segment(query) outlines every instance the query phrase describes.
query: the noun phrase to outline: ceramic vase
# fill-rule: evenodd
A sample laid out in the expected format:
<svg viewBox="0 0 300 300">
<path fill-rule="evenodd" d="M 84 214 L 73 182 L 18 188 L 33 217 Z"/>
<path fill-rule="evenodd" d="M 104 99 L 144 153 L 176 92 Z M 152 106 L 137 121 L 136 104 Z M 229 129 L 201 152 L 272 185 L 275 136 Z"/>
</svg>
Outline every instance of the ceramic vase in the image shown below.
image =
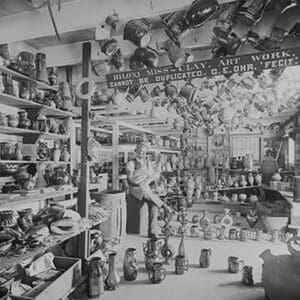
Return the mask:
<svg viewBox="0 0 300 300">
<path fill-rule="evenodd" d="M 88 296 L 92 298 L 94 297 L 98 297 L 104 293 L 104 287 L 103 276 L 101 266 L 101 258 L 99 257 L 93 257 L 91 261 L 89 262 L 88 267 Z"/>
<path fill-rule="evenodd" d="M 231 216 L 230 209 L 225 208 L 224 211 L 223 215 L 221 219 L 221 225 L 226 227 L 230 227 L 233 223 L 232 214 Z"/>
<path fill-rule="evenodd" d="M 59 145 L 56 141 L 54 144 L 54 148 L 52 150 L 51 157 L 52 155 L 52 160 L 55 162 L 59 162 L 60 160 L 61 152 L 61 148 L 60 150 Z"/>
<path fill-rule="evenodd" d="M 18 127 L 22 128 L 27 129 L 31 126 L 31 122 L 29 118 L 28 117 L 28 113 L 25 111 L 20 111 L 22 112 L 18 112 L 19 116 L 19 120 Z"/>
<path fill-rule="evenodd" d="M 245 175 L 241 175 L 240 184 L 243 188 L 244 187 L 247 186 L 247 182 L 245 178 Z"/>
<path fill-rule="evenodd" d="M 117 274 L 115 261 L 116 259 L 116 253 L 110 253 L 109 256 L 109 272 L 105 282 L 108 289 L 109 290 L 114 290 L 118 287 L 119 287 L 120 278 L 118 274 Z"/>
<path fill-rule="evenodd" d="M 127 281 L 133 281 L 137 278 L 138 270 L 138 264 L 136 250 L 135 248 L 128 248 L 125 252 L 124 260 L 123 265 L 123 271 L 124 279 Z"/>
<path fill-rule="evenodd" d="M 254 178 L 251 172 L 250 174 L 249 172 L 248 177 L 248 181 L 250 186 L 252 186 L 254 183 Z"/>
<path fill-rule="evenodd" d="M 199 223 L 201 227 L 203 230 L 207 229 L 210 225 L 210 220 L 208 216 L 208 212 L 206 211 L 201 212 L 203 213 L 203 214 L 200 220 L 199 219 Z"/>
<path fill-rule="evenodd" d="M 201 249 L 200 259 L 199 260 L 199 264 L 201 268 L 208 268 L 210 265 L 210 263 L 212 251 L 211 249 Z"/>
<path fill-rule="evenodd" d="M 261 185 L 262 181 L 262 177 L 258 172 L 255 177 L 255 181 L 256 185 L 259 185 L 257 186 Z"/>
<path fill-rule="evenodd" d="M 152 35 L 150 32 L 151 27 L 152 27 L 151 23 L 149 23 L 149 21 L 145 19 L 137 19 L 135 20 L 131 20 L 127 22 L 124 28 L 124 32 L 123 37 L 124 40 L 128 40 L 135 44 L 137 46 L 145 47 L 149 44 L 152 39 Z"/>
</svg>

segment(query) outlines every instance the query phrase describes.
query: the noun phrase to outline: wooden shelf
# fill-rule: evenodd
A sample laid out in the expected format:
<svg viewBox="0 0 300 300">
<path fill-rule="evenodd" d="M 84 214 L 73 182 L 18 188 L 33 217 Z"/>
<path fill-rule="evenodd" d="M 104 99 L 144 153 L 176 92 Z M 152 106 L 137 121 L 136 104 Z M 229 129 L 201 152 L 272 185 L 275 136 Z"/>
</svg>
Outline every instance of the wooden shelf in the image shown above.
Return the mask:
<svg viewBox="0 0 300 300">
<path fill-rule="evenodd" d="M 177 154 L 182 152 L 180 151 L 182 150 L 169 148 L 160 147 L 149 147 L 148 152 L 152 152 L 169 153 L 173 153 Z M 136 147 L 136 144 L 121 144 L 117 147 L 119 147 L 119 152 L 129 152 L 135 151 Z"/>
<path fill-rule="evenodd" d="M 38 89 L 44 90 L 57 91 L 58 91 L 58 87 L 56 86 L 51 86 L 45 83 L 34 79 L 22 74 L 18 72 L 3 66 L 0 66 L 0 71 L 6 74 L 10 74 L 15 79 L 24 80 L 36 83 Z"/>
<path fill-rule="evenodd" d="M 10 95 L 2 93 L 0 93 L 0 103 L 8 106 L 15 107 L 21 109 L 40 109 L 40 113 L 42 113 L 47 116 L 56 117 L 70 117 L 74 115 L 71 112 L 65 111 L 38 103 L 33 101 L 27 100 Z"/>
<path fill-rule="evenodd" d="M 67 139 L 70 137 L 67 135 L 58 134 L 42 132 L 34 130 L 28 129 L 18 128 L 10 127 L 0 126 L 0 133 L 3 134 L 13 135 L 24 136 L 41 136 L 39 137 L 43 139 L 56 140 L 63 139 Z"/>
<path fill-rule="evenodd" d="M 262 188 L 262 186 L 261 186 L 251 185 L 253 186 L 239 187 L 230 187 L 221 189 L 205 190 L 201 191 L 204 192 L 212 192 L 219 191 L 217 192 L 222 191 L 231 191 L 240 190 L 247 189 L 258 188 Z"/>
<path fill-rule="evenodd" d="M 10 256 L 0 257 L 0 269 L 6 269 L 12 266 L 14 266 L 23 261 L 29 259 L 36 257 L 38 255 L 45 253 L 48 249 L 66 241 L 73 237 L 74 237 L 88 229 L 83 224 L 81 227 L 81 222 L 78 222 L 79 226 L 79 231 L 77 231 L 73 233 L 62 235 L 50 234 L 45 240 L 44 245 L 41 246 L 35 249 L 26 251 L 27 252 L 20 256 L 16 256 L 12 255 Z"/>
<path fill-rule="evenodd" d="M 58 161 L 60 162 L 48 161 L 42 161 L 34 160 L 36 161 L 26 160 L 0 160 L 0 164 L 37 164 L 41 163 L 50 164 L 70 164 L 70 162 Z"/>
<path fill-rule="evenodd" d="M 55 191 L 55 194 L 53 191 L 44 193 L 40 192 L 40 193 L 29 194 L 27 195 L 22 195 L 16 194 L 15 197 L 10 197 L 12 196 L 11 194 L 7 194 L 7 198 L 5 199 L 0 199 L 0 204 L 1 208 L 10 209 L 14 209 L 21 205 L 27 204 L 29 205 L 32 203 L 54 198 L 59 197 L 78 192 L 78 188 L 74 187 L 64 190 L 60 191 L 60 190 Z M 41 188 L 41 192 L 42 191 L 43 188 Z M 6 194 L 1 194 L 4 195 Z"/>
</svg>

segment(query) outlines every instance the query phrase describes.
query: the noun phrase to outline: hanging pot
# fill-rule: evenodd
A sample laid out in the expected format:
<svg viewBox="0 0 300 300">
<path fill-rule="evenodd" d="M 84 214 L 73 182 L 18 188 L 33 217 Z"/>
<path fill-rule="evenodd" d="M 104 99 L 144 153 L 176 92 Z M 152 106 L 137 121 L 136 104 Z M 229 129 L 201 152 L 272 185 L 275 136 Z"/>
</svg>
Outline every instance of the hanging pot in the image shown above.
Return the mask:
<svg viewBox="0 0 300 300">
<path fill-rule="evenodd" d="M 92 69 L 97 76 L 100 76 L 111 71 L 111 63 L 107 60 L 103 60 L 101 61 L 93 61 L 92 64 Z"/>
<path fill-rule="evenodd" d="M 197 92 L 195 88 L 191 83 L 187 82 L 181 89 L 178 95 L 183 97 L 187 100 L 187 104 L 189 104 L 193 103 L 196 97 Z"/>
<path fill-rule="evenodd" d="M 119 47 L 117 41 L 114 39 L 106 39 L 98 42 L 100 46 L 102 52 L 108 56 L 110 57 L 116 53 L 118 51 Z"/>
<path fill-rule="evenodd" d="M 151 98 L 151 97 L 148 90 L 144 85 L 140 90 L 139 93 L 139 95 L 141 99 L 144 103 L 149 101 Z"/>
<path fill-rule="evenodd" d="M 187 50 L 181 48 L 173 42 L 171 40 L 167 40 L 162 46 L 162 49 L 166 50 L 169 58 L 173 65 L 177 68 L 178 68 L 185 64 L 185 63 L 192 62 L 194 57 L 193 56 L 191 52 Z"/>
<path fill-rule="evenodd" d="M 174 85 L 169 82 L 165 82 L 164 86 L 165 88 L 165 94 L 167 97 L 174 98 L 178 93 L 178 89 Z"/>
<path fill-rule="evenodd" d="M 140 92 L 143 87 L 142 85 L 133 85 L 129 86 L 127 93 L 126 100 L 130 103 L 131 103 L 138 97 Z"/>
<path fill-rule="evenodd" d="M 118 49 L 117 52 L 112 55 L 111 64 L 117 69 L 115 70 L 121 71 L 125 70 L 126 66 L 125 63 L 125 59 L 123 55 L 122 54 L 120 49 Z"/>
<path fill-rule="evenodd" d="M 197 28 L 199 27 L 208 21 L 218 10 L 220 6 L 217 0 L 195 0 L 187 10 L 185 14 L 185 18 L 190 28 Z"/>
<path fill-rule="evenodd" d="M 143 48 L 144 47 L 139 47 L 135 50 L 134 55 L 136 59 L 136 60 L 148 67 L 150 68 L 154 68 L 157 67 L 159 60 L 158 52 L 154 49 L 149 47 Z"/>
<path fill-rule="evenodd" d="M 159 87 L 161 86 L 155 86 L 151 92 L 150 94 L 152 98 L 156 97 L 160 97 L 160 96 L 162 93 L 163 92 L 161 88 Z"/>
<path fill-rule="evenodd" d="M 114 30 L 116 30 L 117 26 L 119 22 L 119 16 L 115 11 L 114 9 L 113 11 L 114 13 L 108 16 L 107 17 L 105 22 Z"/>
<path fill-rule="evenodd" d="M 162 20 L 166 27 L 165 31 L 169 38 L 179 47 L 180 47 L 180 43 L 179 38 L 183 36 L 188 33 L 189 29 L 189 26 L 185 18 L 185 11 L 176 11 L 178 12 L 171 13 L 167 15 L 162 17 Z"/>
<path fill-rule="evenodd" d="M 134 20 L 131 20 L 125 25 L 123 37 L 124 40 L 128 40 L 135 44 L 137 46 L 146 47 L 150 42 L 152 38 L 152 36 L 150 32 L 149 32 L 152 26 L 150 22 L 148 20 L 144 19 L 138 19 Z"/>
<path fill-rule="evenodd" d="M 147 68 L 146 67 L 141 60 L 140 61 L 137 57 L 133 55 L 129 60 L 129 68 L 134 71 L 141 69 Z"/>
<path fill-rule="evenodd" d="M 218 18 L 216 26 L 213 29 L 214 34 L 217 36 L 225 36 L 229 33 L 231 29 L 234 24 L 237 14 L 242 3 L 242 1 L 236 1 L 238 2 L 230 3 L 228 7 L 228 8 L 223 11 Z"/>
<path fill-rule="evenodd" d="M 268 3 L 269 5 L 270 0 L 253 0 L 251 1 L 247 1 L 242 5 L 241 9 L 238 14 L 238 20 L 239 20 L 244 24 L 251 27 L 255 25 L 261 18 L 267 5 Z"/>
</svg>

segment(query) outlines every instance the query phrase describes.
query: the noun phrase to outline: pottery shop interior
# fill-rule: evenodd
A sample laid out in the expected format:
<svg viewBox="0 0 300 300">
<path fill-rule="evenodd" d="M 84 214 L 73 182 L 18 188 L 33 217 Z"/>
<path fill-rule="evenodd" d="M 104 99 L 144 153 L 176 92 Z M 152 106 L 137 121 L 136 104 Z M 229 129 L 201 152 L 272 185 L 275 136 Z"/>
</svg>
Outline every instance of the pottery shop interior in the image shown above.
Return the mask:
<svg viewBox="0 0 300 300">
<path fill-rule="evenodd" d="M 127 300 L 190 299 L 221 300 L 300 300 L 300 0 L 4 0 L 0 2 L 0 300 L 86 300 L 90 299 Z"/>
</svg>

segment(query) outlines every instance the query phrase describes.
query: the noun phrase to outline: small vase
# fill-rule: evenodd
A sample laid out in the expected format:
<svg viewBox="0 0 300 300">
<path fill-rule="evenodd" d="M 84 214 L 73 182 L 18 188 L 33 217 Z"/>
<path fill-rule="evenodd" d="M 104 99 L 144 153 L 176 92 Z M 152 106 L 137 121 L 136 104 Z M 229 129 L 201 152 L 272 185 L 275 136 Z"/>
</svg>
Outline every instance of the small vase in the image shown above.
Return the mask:
<svg viewBox="0 0 300 300">
<path fill-rule="evenodd" d="M 201 195 L 202 189 L 201 188 L 197 188 L 195 194 L 195 200 L 196 202 L 200 202 L 201 200 Z"/>
<path fill-rule="evenodd" d="M 55 142 L 54 145 L 54 147 L 51 152 L 52 152 L 51 155 L 52 153 L 51 157 L 52 155 L 52 159 L 54 162 L 58 162 L 60 161 L 61 149 L 59 147 L 58 143 Z"/>
<path fill-rule="evenodd" d="M 252 186 L 254 183 L 254 178 L 252 174 L 253 173 L 249 173 L 248 178 L 249 185 Z"/>
<path fill-rule="evenodd" d="M 281 181 L 281 177 L 279 173 L 274 173 L 272 176 L 272 180 L 275 181 Z"/>
<path fill-rule="evenodd" d="M 230 209 L 225 208 L 224 211 L 224 213 L 221 220 L 221 225 L 227 227 L 228 227 L 232 226 L 233 222 L 233 221 L 232 217 L 230 213 Z"/>
<path fill-rule="evenodd" d="M 67 147 L 68 146 L 64 145 L 61 152 L 60 157 L 61 161 L 65 162 L 69 162 L 70 160 L 70 154 L 67 149 Z"/>
<path fill-rule="evenodd" d="M 200 225 L 203 230 L 207 229 L 210 225 L 210 222 L 207 211 L 203 211 L 203 215 L 199 222 Z"/>
<path fill-rule="evenodd" d="M 199 264 L 201 268 L 208 268 L 210 266 L 210 262 L 212 250 L 210 249 L 201 249 L 201 253 L 199 261 Z"/>
<path fill-rule="evenodd" d="M 15 159 L 19 161 L 21 161 L 23 158 L 22 152 L 18 143 L 15 145 Z"/>
<path fill-rule="evenodd" d="M 258 173 L 255 177 L 255 181 L 256 185 L 259 185 L 257 186 L 261 185 L 262 181 L 262 176 L 259 174 Z"/>
<path fill-rule="evenodd" d="M 245 175 L 241 175 L 240 185 L 243 187 L 247 186 L 247 182 L 245 178 Z"/>
<path fill-rule="evenodd" d="M 136 250 L 135 248 L 128 248 L 125 252 L 124 260 L 123 265 L 123 269 L 124 279 L 127 281 L 133 281 L 137 278 L 138 268 L 138 263 L 137 259 Z"/>
<path fill-rule="evenodd" d="M 105 282 L 108 289 L 109 290 L 114 290 L 119 286 L 120 278 L 116 271 L 116 267 L 115 263 L 116 253 L 110 253 L 109 256 L 109 271 L 108 276 Z"/>
</svg>

